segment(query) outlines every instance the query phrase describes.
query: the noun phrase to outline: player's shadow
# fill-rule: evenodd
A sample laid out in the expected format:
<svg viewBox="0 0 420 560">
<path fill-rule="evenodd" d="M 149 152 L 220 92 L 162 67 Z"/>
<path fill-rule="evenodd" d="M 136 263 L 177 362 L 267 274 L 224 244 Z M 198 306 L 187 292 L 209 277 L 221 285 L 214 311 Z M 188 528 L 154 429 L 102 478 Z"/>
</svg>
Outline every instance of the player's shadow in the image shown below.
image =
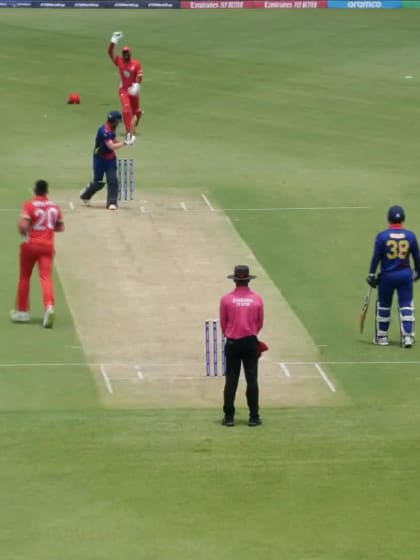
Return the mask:
<svg viewBox="0 0 420 560">
<path fill-rule="evenodd" d="M 380 345 L 376 345 L 373 341 L 359 339 L 358 342 L 361 344 L 374 347 L 376 348 L 380 348 L 382 347 Z M 395 340 L 389 340 L 389 342 L 388 346 L 395 347 L 401 347 L 401 343 L 399 341 Z M 386 348 L 386 346 L 384 346 L 381 348 Z"/>
<path fill-rule="evenodd" d="M 31 315 L 30 321 L 26 322 L 14 322 L 9 319 L 8 323 L 16 326 L 19 328 L 21 328 L 33 326 L 43 326 L 43 316 L 37 317 L 35 315 L 35 317 Z"/>
<path fill-rule="evenodd" d="M 106 208 L 105 203 L 102 204 L 98 203 L 92 203 L 94 204 L 85 205 L 81 205 L 77 207 L 77 209 L 81 209 L 82 211 L 97 210 L 106 211 L 110 213 L 112 213 L 116 211 L 111 211 Z M 124 206 L 120 205 L 122 206 L 118 206 L 118 210 L 116 212 L 126 211 L 130 209 L 130 207 L 128 206 Z"/>
</svg>

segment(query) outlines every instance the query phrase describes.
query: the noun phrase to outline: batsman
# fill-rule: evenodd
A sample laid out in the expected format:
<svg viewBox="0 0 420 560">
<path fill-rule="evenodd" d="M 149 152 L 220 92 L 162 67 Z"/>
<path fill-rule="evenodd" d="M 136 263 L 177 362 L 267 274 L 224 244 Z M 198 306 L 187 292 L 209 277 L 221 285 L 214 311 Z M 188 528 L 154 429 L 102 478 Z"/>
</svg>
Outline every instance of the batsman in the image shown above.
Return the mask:
<svg viewBox="0 0 420 560">
<path fill-rule="evenodd" d="M 121 82 L 120 80 L 119 94 L 121 105 L 123 119 L 126 131 L 126 139 L 129 141 L 137 136 L 137 127 L 143 112 L 140 107 L 140 90 L 143 77 L 143 71 L 142 66 L 139 60 L 132 58 L 132 52 L 129 46 L 122 47 L 122 56 L 116 55 L 114 51 L 115 47 L 124 35 L 121 31 L 117 31 L 112 34 L 108 48 L 108 54 L 112 61 L 119 71 Z"/>
<path fill-rule="evenodd" d="M 374 246 L 374 250 L 367 279 L 367 283 L 374 288 L 378 287 L 378 296 L 376 306 L 375 334 L 374 343 L 381 346 L 386 346 L 390 343 L 388 335 L 391 319 L 391 310 L 394 291 L 398 297 L 400 328 L 400 343 L 403 348 L 411 348 L 414 343 L 414 328 L 415 322 L 413 296 L 413 282 L 419 279 L 420 273 L 420 256 L 418 243 L 415 233 L 404 228 L 405 214 L 404 209 L 400 206 L 393 206 L 389 209 L 387 217 L 389 224 L 389 228 L 377 234 Z M 414 271 L 410 266 L 410 256 L 414 265 Z M 380 264 L 380 273 L 376 276 L 376 270 Z"/>
<path fill-rule="evenodd" d="M 99 127 L 96 134 L 95 141 L 93 159 L 93 180 L 89 182 L 86 188 L 81 191 L 80 198 L 84 204 L 88 205 L 93 196 L 105 186 L 103 179 L 105 175 L 107 186 L 107 199 L 106 208 L 110 210 L 116 210 L 118 207 L 118 198 L 119 184 L 117 170 L 117 160 L 115 151 L 125 146 L 130 146 L 134 143 L 134 139 L 119 141 L 116 137 L 116 130 L 122 118 L 120 111 L 110 111 L 107 116 L 106 123 Z"/>
</svg>

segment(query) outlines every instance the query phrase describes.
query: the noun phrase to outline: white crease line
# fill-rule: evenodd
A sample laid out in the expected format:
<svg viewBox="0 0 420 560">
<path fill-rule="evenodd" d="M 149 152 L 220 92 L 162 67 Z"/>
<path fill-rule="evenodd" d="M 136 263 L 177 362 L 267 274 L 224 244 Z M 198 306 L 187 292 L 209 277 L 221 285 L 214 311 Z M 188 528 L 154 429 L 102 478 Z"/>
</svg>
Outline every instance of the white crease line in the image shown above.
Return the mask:
<svg viewBox="0 0 420 560">
<path fill-rule="evenodd" d="M 201 383 L 210 377 L 217 379 L 220 378 L 224 380 L 225 376 L 220 375 L 216 376 L 212 376 L 203 375 L 199 376 L 171 376 L 170 378 L 160 377 L 148 378 L 148 381 L 162 381 L 166 380 L 169 383 L 173 381 L 196 381 Z"/>
<path fill-rule="evenodd" d="M 203 194 L 201 194 L 201 196 L 203 200 L 207 206 L 209 210 L 213 212 L 215 210 L 214 208 L 207 197 Z"/>
<path fill-rule="evenodd" d="M 201 377 L 193 376 L 171 376 L 168 380 L 169 382 L 176 381 L 191 380 L 200 381 L 208 379 L 220 379 L 225 380 L 225 375 L 217 374 L 219 375 L 213 375 L 213 374 L 209 376 L 203 374 Z M 298 380 L 305 379 L 313 379 L 318 381 L 322 381 L 318 375 L 306 375 L 300 376 L 294 376 L 290 383 L 296 383 L 300 381 Z M 152 378 L 149 378 L 149 381 L 154 381 L 166 379 L 162 377 L 156 377 Z M 245 381 L 241 379 L 239 383 L 241 384 L 245 383 Z"/>
<path fill-rule="evenodd" d="M 201 382 L 206 380 L 207 378 L 212 377 L 216 379 L 220 378 L 224 380 L 225 376 L 222 375 L 214 376 L 200 375 L 202 376 L 174 376 L 169 378 L 169 382 L 174 380 L 177 381 L 197 381 Z M 160 377 L 154 379 L 154 380 L 165 379 L 163 378 L 158 378 Z"/>
<path fill-rule="evenodd" d="M 96 362 L 92 363 L 88 362 L 57 362 L 53 363 L 0 363 L 0 367 L 6 368 L 8 367 L 12 368 L 27 367 L 27 368 L 34 367 L 99 367 L 102 365 L 108 368 L 111 367 L 133 368 L 133 363 L 123 362 L 115 362 L 103 363 L 101 364 Z M 184 367 L 191 364 L 189 362 L 167 363 L 149 363 L 145 362 L 142 367 L 148 367 L 152 368 L 159 367 Z M 195 362 L 194 367 L 199 363 L 201 364 L 201 362 Z"/>
<path fill-rule="evenodd" d="M 284 362 L 288 365 L 294 365 L 298 366 L 303 365 L 313 365 L 317 363 L 321 365 L 419 365 L 420 361 L 413 361 L 410 360 L 406 361 L 320 361 L 316 362 L 306 361 L 292 361 Z M 279 362 L 272 362 L 275 363 Z"/>
<path fill-rule="evenodd" d="M 332 206 L 330 207 L 284 207 L 262 208 L 226 208 L 216 209 L 212 208 L 212 210 L 226 212 L 226 211 L 233 212 L 263 212 L 286 211 L 323 211 L 346 210 L 367 210 L 371 208 L 367 206 Z"/>
<path fill-rule="evenodd" d="M 290 378 L 291 376 L 290 372 L 287 367 L 285 363 L 280 363 L 279 365 L 283 372 L 286 377 Z"/>
<path fill-rule="evenodd" d="M 17 368 L 48 367 L 98 367 L 102 365 L 97 362 L 59 362 L 43 363 L 39 362 L 29 363 L 16 362 L 10 363 L 0 363 L 0 368 Z M 373 365 L 388 365 L 392 366 L 399 365 L 420 365 L 420 361 L 317 361 L 317 365 L 362 365 L 366 366 Z M 184 367 L 191 364 L 195 365 L 202 364 L 201 360 L 196 362 L 175 362 L 170 363 L 158 362 L 145 362 L 140 366 L 144 369 L 146 368 L 167 367 Z M 116 367 L 133 368 L 135 364 L 128 362 L 103 362 L 104 367 Z M 310 365 L 314 366 L 315 362 L 311 361 L 289 361 L 284 363 L 288 366 L 295 366 Z M 280 362 L 271 362 L 268 358 L 264 358 L 265 364 L 271 364 L 280 365 Z"/>
<path fill-rule="evenodd" d="M 152 382 L 165 381 L 168 383 L 175 381 L 194 381 L 203 382 L 207 376 L 200 376 L 202 377 L 194 376 L 171 376 L 170 378 L 160 377 L 152 377 L 154 378 L 149 377 L 147 382 Z M 113 382 L 137 382 L 138 379 L 131 377 L 109 377 L 108 375 L 108 379 Z M 144 376 L 142 378 L 138 380 L 144 380 Z M 222 376 L 213 376 L 216 378 Z M 319 379 L 318 375 L 315 379 Z"/>
<path fill-rule="evenodd" d="M 186 202 L 180 202 L 180 204 L 182 208 L 184 211 L 188 211 L 188 209 L 185 203 Z"/>
<path fill-rule="evenodd" d="M 108 375 L 108 379 L 113 382 L 120 382 L 124 381 L 131 382 L 137 382 L 138 380 L 137 378 L 129 377 L 109 377 Z"/>
<path fill-rule="evenodd" d="M 27 368 L 34 367 L 85 367 L 83 366 L 89 367 L 89 364 L 81 362 L 75 362 L 73 363 L 69 362 L 67 363 L 0 363 L 0 367 L 5 368 L 14 368 L 14 367 L 18 368 L 29 367 Z M 96 367 L 100 364 L 91 364 L 92 366 Z"/>
<path fill-rule="evenodd" d="M 105 385 L 107 389 L 110 394 L 113 394 L 113 390 L 110 379 L 107 374 L 104 364 L 101 364 L 100 366 L 100 370 L 103 378 L 104 380 Z"/>
<path fill-rule="evenodd" d="M 207 207 L 207 209 L 213 212 L 269 212 L 292 211 L 331 211 L 338 210 L 336 211 L 347 210 L 367 210 L 371 208 L 366 206 L 347 206 L 325 207 L 285 207 L 263 208 L 214 208 L 207 197 L 203 193 L 201 196 Z M 19 212 L 19 209 L 9 208 L 0 208 L 0 212 Z M 145 206 L 142 205 L 138 207 L 142 213 L 147 213 L 148 211 Z M 184 202 L 181 202 L 181 206 L 184 211 L 188 210 Z M 70 206 L 70 201 L 56 201 L 57 203 L 64 202 L 68 203 Z M 167 211 L 171 209 L 161 209 L 161 211 L 165 210 Z"/>
<path fill-rule="evenodd" d="M 294 376 L 293 380 L 295 381 L 301 379 L 317 379 L 319 382 L 320 378 L 318 375 L 296 375 L 298 376 Z"/>
<path fill-rule="evenodd" d="M 336 390 L 333 384 L 327 375 L 324 371 L 319 364 L 320 363 L 315 362 L 314 365 L 320 374 L 322 378 L 327 385 L 331 391 L 331 392 L 335 393 L 337 391 Z"/>
</svg>

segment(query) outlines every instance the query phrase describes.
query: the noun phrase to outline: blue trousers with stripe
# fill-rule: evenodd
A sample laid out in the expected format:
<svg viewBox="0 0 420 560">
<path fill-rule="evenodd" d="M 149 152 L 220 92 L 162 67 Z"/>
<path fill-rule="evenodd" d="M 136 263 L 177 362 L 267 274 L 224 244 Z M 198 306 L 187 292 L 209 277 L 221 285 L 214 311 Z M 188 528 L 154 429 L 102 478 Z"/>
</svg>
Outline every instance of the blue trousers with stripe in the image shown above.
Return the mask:
<svg viewBox="0 0 420 560">
<path fill-rule="evenodd" d="M 413 292 L 413 285 L 412 272 L 410 268 L 390 272 L 382 272 L 379 279 L 376 324 L 376 332 L 377 336 L 382 336 L 387 335 L 389 329 L 391 318 L 391 310 L 394 293 L 397 293 L 399 309 L 401 332 L 402 335 L 410 335 L 414 334 L 414 315 Z"/>
<path fill-rule="evenodd" d="M 117 205 L 119 184 L 118 186 L 117 167 L 117 161 L 116 157 L 110 159 L 106 159 L 94 154 L 93 163 L 94 178 L 93 181 L 96 185 L 101 183 L 105 174 L 107 185 L 107 207 L 111 204 Z"/>
</svg>

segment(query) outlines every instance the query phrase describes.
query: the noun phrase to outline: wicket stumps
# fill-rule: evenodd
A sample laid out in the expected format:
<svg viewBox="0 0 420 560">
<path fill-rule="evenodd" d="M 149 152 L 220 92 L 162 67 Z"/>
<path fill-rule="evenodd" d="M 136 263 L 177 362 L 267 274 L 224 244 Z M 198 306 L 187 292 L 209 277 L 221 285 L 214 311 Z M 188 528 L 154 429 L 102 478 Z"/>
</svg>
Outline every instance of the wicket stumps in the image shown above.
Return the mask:
<svg viewBox="0 0 420 560">
<path fill-rule="evenodd" d="M 220 361 L 221 375 L 225 375 L 226 366 L 225 345 L 226 340 L 220 327 L 218 320 L 214 319 L 207 319 L 205 322 L 205 333 L 206 355 L 206 376 L 211 376 L 213 371 L 213 376 L 219 376 L 219 357 Z M 219 347 L 218 340 L 220 337 L 220 350 Z"/>
<path fill-rule="evenodd" d="M 134 160 L 132 159 L 122 158 L 117 160 L 117 173 L 119 186 L 118 195 L 118 200 L 125 200 L 125 201 L 134 199 Z"/>
</svg>

